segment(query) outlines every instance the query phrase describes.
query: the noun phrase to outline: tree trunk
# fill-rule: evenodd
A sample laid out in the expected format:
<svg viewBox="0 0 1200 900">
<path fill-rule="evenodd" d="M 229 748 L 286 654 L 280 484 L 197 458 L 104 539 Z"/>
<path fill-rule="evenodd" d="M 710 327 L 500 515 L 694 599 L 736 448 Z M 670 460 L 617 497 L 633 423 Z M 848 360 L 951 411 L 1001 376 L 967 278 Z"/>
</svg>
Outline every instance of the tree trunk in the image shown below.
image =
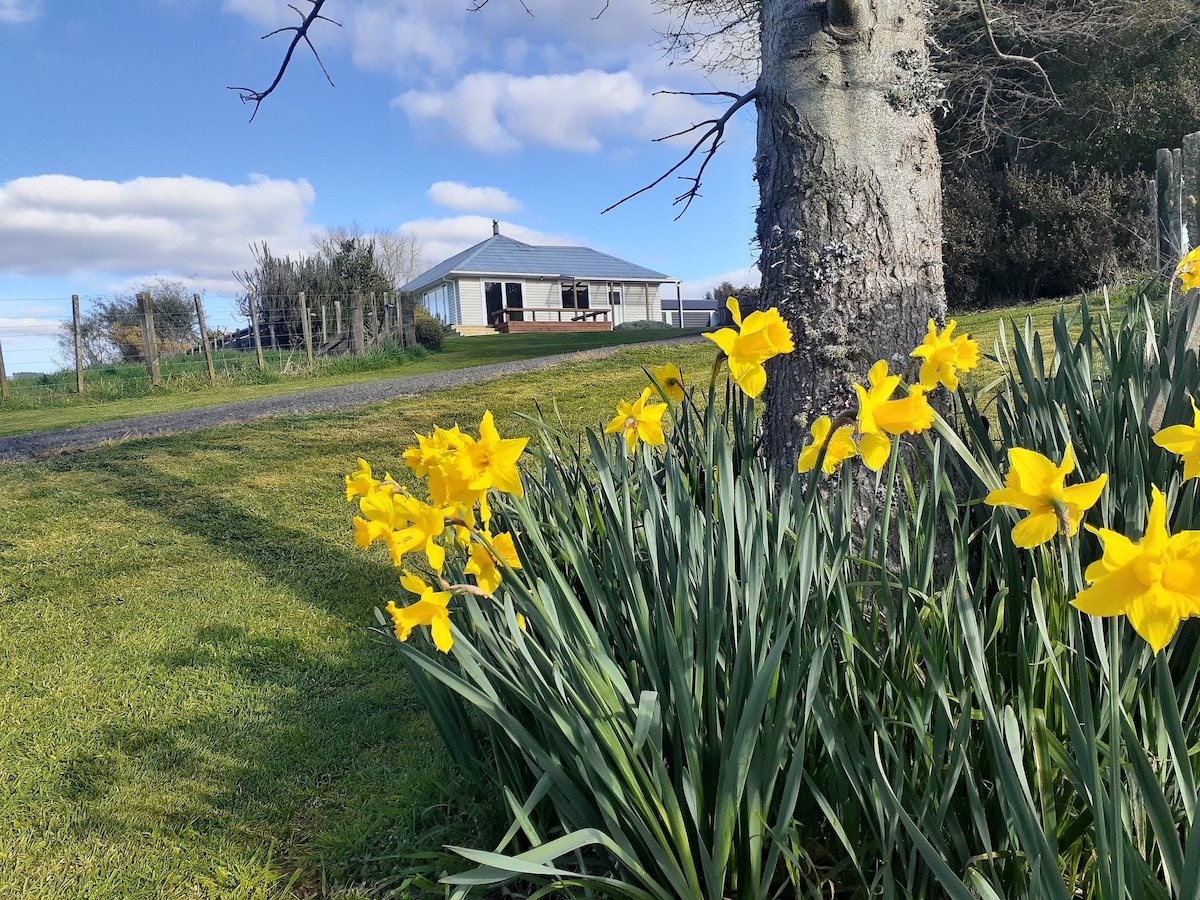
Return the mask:
<svg viewBox="0 0 1200 900">
<path fill-rule="evenodd" d="M 758 149 L 755 174 L 761 188 L 757 224 L 764 307 L 777 306 L 793 330 L 796 352 L 769 362 L 765 436 L 768 455 L 782 465 L 795 465 L 811 419 L 823 413 L 834 415 L 856 408 L 851 383 L 863 380 L 873 361 L 886 358 L 895 373 L 912 362 L 907 355 L 923 339 L 928 319 L 944 320 L 945 298 L 942 271 L 940 161 L 929 111 L 939 104 L 940 85 L 928 70 L 922 0 L 830 0 L 828 5 L 807 0 L 762 0 L 762 72 L 758 84 Z"/>
</svg>

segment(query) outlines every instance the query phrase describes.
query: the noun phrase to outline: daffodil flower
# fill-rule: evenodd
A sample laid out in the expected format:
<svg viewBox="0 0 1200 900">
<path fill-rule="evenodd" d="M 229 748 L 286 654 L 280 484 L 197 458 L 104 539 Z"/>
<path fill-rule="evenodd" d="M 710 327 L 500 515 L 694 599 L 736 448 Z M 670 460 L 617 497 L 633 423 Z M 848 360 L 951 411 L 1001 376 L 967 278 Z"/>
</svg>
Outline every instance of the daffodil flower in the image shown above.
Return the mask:
<svg viewBox="0 0 1200 900">
<path fill-rule="evenodd" d="M 484 491 L 491 488 L 519 497 L 523 496 L 523 487 L 517 465 L 517 461 L 528 442 L 529 438 L 501 439 L 494 423 L 492 414 L 489 409 L 484 415 L 479 428 L 479 439 L 468 444 L 460 454 L 469 469 L 468 486 L 471 491 Z"/>
<path fill-rule="evenodd" d="M 977 366 L 980 358 L 978 344 L 965 335 L 953 337 L 953 332 L 957 325 L 956 320 L 951 320 L 940 334 L 934 320 L 930 318 L 926 335 L 922 344 L 912 351 L 911 357 L 924 359 L 919 374 L 920 385 L 928 391 L 941 384 L 951 391 L 958 390 L 958 373 L 970 371 Z"/>
<path fill-rule="evenodd" d="M 868 377 L 870 388 L 855 384 L 854 388 L 858 398 L 858 429 L 862 436 L 859 442 L 859 452 L 868 468 L 878 472 L 890 457 L 892 442 L 889 436 L 928 430 L 933 425 L 934 413 L 921 387 L 914 386 L 907 397 L 892 399 L 892 394 L 899 385 L 901 376 L 889 374 L 887 361 L 881 359 L 871 369 Z"/>
<path fill-rule="evenodd" d="M 668 398 L 675 402 L 682 402 L 684 398 L 684 381 L 681 372 L 674 364 L 669 363 L 660 367 L 652 368 L 652 374 L 655 380 L 665 393 Z"/>
<path fill-rule="evenodd" d="M 632 404 L 621 400 L 617 408 L 618 414 L 607 426 L 606 433 L 622 433 L 631 453 L 634 449 L 638 441 L 641 440 L 654 447 L 666 443 L 661 424 L 661 420 L 667 408 L 665 404 L 648 404 L 652 389 L 648 387 L 643 390 L 639 399 Z"/>
<path fill-rule="evenodd" d="M 726 304 L 738 328 L 723 328 L 715 332 L 703 333 L 704 337 L 715 342 L 728 359 L 731 375 L 742 391 L 752 398 L 758 397 L 766 386 L 766 373 L 762 364 L 775 356 L 792 352 L 794 348 L 790 329 L 776 308 L 752 312 L 743 320 L 737 298 L 729 297 Z"/>
<path fill-rule="evenodd" d="M 497 563 L 501 559 L 512 569 L 521 569 L 521 564 L 516 552 L 512 535 L 507 532 L 492 537 L 485 532 L 481 535 L 491 544 L 491 549 L 483 542 L 472 542 L 468 550 L 470 557 L 463 573 L 475 575 L 478 586 L 488 594 L 494 594 L 501 582 L 501 570 Z"/>
<path fill-rule="evenodd" d="M 853 437 L 854 427 L 850 425 L 839 426 L 831 438 L 832 422 L 828 416 L 821 416 L 814 421 L 810 429 L 812 440 L 803 450 L 798 458 L 797 467 L 800 473 L 808 472 L 816 466 L 822 447 L 828 442 L 821 469 L 827 474 L 832 474 L 843 461 L 857 455 L 858 450 Z"/>
<path fill-rule="evenodd" d="M 1200 476 L 1200 410 L 1192 398 L 1193 425 L 1189 426 L 1181 424 L 1167 427 L 1155 434 L 1152 439 L 1154 443 L 1172 453 L 1179 455 L 1184 460 L 1184 481 Z"/>
<path fill-rule="evenodd" d="M 1180 280 L 1184 291 L 1195 288 L 1200 287 L 1200 247 L 1196 247 L 1183 257 L 1176 269 L 1175 274 Z"/>
<path fill-rule="evenodd" d="M 382 482 L 374 478 L 370 465 L 363 458 L 358 458 L 359 470 L 345 477 L 346 493 L 346 498 L 349 503 L 355 496 L 365 496 L 371 493 Z"/>
<path fill-rule="evenodd" d="M 430 566 L 440 575 L 444 566 L 445 550 L 438 541 L 446 529 L 447 508 L 433 504 L 429 504 L 405 495 L 397 495 L 395 502 L 405 521 L 404 525 L 396 530 L 388 540 L 394 563 L 398 565 L 401 557 L 414 550 L 424 550 Z"/>
<path fill-rule="evenodd" d="M 1152 487 L 1152 501 L 1145 532 L 1137 544 L 1118 532 L 1088 527 L 1103 541 L 1103 557 L 1087 567 L 1085 578 L 1090 585 L 1070 603 L 1086 614 L 1105 617 L 1125 614 L 1137 633 L 1150 644 L 1155 654 L 1169 643 L 1182 620 L 1200 614 L 1200 531 L 1185 531 L 1172 536 L 1166 526 L 1166 502 L 1161 490 Z"/>
<path fill-rule="evenodd" d="M 1008 452 L 1010 466 L 1004 488 L 991 491 L 985 499 L 986 503 L 994 506 L 1005 505 L 1028 511 L 1030 515 L 1014 525 L 1011 534 L 1015 546 L 1029 549 L 1051 540 L 1059 532 L 1069 537 L 1076 534 L 1084 513 L 1097 502 L 1108 477 L 1104 472 L 1094 481 L 1065 487 L 1065 477 L 1077 468 L 1072 446 L 1068 443 L 1061 464 L 1056 465 L 1042 454 L 1023 448 L 1011 448 Z"/>
<path fill-rule="evenodd" d="M 392 618 L 395 634 L 398 640 L 406 642 L 413 628 L 423 625 L 431 627 L 431 635 L 438 650 L 447 654 L 453 645 L 448 606 L 451 594 L 445 591 L 436 591 L 417 576 L 405 569 L 400 582 L 404 587 L 420 599 L 406 607 L 398 607 L 390 600 L 385 608 Z"/>
</svg>

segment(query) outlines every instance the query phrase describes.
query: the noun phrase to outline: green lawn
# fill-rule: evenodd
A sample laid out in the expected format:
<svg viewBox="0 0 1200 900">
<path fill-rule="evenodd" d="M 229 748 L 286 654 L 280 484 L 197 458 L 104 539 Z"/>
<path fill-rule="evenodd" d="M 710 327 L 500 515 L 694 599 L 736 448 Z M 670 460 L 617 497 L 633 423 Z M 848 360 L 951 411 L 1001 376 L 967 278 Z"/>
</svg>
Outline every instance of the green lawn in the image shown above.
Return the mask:
<svg viewBox="0 0 1200 900">
<path fill-rule="evenodd" d="M 387 558 L 355 548 L 342 481 L 360 455 L 400 475 L 400 454 L 415 432 L 456 421 L 472 430 L 490 407 L 503 434 L 528 433 L 536 401 L 570 427 L 606 422 L 618 398 L 636 396 L 645 380 L 640 367 L 675 360 L 694 380 L 706 379 L 712 345 L 624 350 L 614 359 L 570 363 L 548 371 L 342 413 L 281 418 L 21 464 L 0 464 L 0 816 L 0 897 L 108 900 L 135 898 L 375 896 L 414 864 L 408 855 L 452 842 L 476 843 L 481 837 L 463 786 L 446 779 L 446 758 L 391 649 L 370 632 L 374 608 L 403 595 Z"/>
<path fill-rule="evenodd" d="M 416 375 L 668 338 L 680 334 L 696 334 L 697 330 L 630 330 L 609 332 L 501 335 L 446 339 L 442 350 L 395 365 L 386 364 L 361 371 L 338 372 L 338 361 L 317 373 L 292 376 L 274 376 L 265 383 L 220 382 L 212 388 L 206 380 L 191 378 L 167 382 L 164 388 L 150 389 L 144 395 L 114 399 L 100 399 L 85 394 L 33 392 L 14 386 L 12 398 L 0 400 L 0 437 L 63 428 L 256 398 L 408 375 Z M 141 369 L 131 375 L 142 381 Z"/>
</svg>

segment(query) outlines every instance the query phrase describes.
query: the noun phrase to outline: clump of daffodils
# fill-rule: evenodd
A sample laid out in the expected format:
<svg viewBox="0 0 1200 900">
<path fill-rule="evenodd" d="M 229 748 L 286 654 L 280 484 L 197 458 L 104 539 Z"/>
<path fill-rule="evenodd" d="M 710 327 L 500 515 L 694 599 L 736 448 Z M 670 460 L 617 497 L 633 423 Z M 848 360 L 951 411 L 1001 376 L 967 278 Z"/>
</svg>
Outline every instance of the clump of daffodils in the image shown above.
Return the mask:
<svg viewBox="0 0 1200 900">
<path fill-rule="evenodd" d="M 854 384 L 858 407 L 855 417 L 838 420 L 837 429 L 827 416 L 816 418 L 810 428 L 811 440 L 801 452 L 796 466 L 801 473 L 811 471 L 823 454 L 822 470 L 830 475 L 845 461 L 860 455 L 866 467 L 878 472 L 891 456 L 894 437 L 920 433 L 933 427 L 936 416 L 925 395 L 940 386 L 956 391 L 960 375 L 978 366 L 980 355 L 977 343 L 966 335 L 952 336 L 957 324 L 953 319 L 941 332 L 931 318 L 924 342 L 912 351 L 911 356 L 922 360 L 918 383 L 907 387 L 903 394 L 897 395 L 903 377 L 889 372 L 887 360 L 877 361 L 868 374 L 867 385 Z"/>
<path fill-rule="evenodd" d="M 414 496 L 388 474 L 376 479 L 368 462 L 359 458 L 359 470 L 345 477 L 347 501 L 358 498 L 360 515 L 353 520 L 356 544 L 365 548 L 378 541 L 387 547 L 393 564 L 402 569 L 401 585 L 418 599 L 403 608 L 390 601 L 386 609 L 392 620 L 397 638 L 405 642 L 416 625 L 429 626 L 437 649 L 448 653 L 453 643 L 449 615 L 449 601 L 454 593 L 470 592 L 490 596 L 499 588 L 505 568 L 521 568 L 512 533 L 491 534 L 489 494 L 492 490 L 519 497 L 524 495 L 517 463 L 529 439 L 501 439 L 489 410 L 480 422 L 478 439 L 462 432 L 457 425 L 450 429 L 435 428 L 431 435 L 416 435 L 417 443 L 403 452 L 404 463 L 426 484 L 428 500 Z M 442 579 L 448 548 L 468 554 L 463 573 L 474 577 L 475 584 L 449 585 Z M 438 580 L 437 590 L 404 566 L 412 553 L 422 553 Z"/>
<path fill-rule="evenodd" d="M 505 571 L 522 568 L 511 533 L 491 534 L 490 491 L 523 496 L 518 462 L 528 439 L 501 439 L 489 411 L 483 416 L 476 439 L 455 427 L 420 436 L 403 454 L 404 463 L 426 483 L 428 500 L 415 497 L 387 474 L 377 479 L 365 459 L 345 480 L 347 501 L 358 499 L 360 515 L 354 519 L 355 540 L 362 548 L 381 541 L 402 573 L 401 584 L 416 598 L 408 606 L 386 605 L 398 640 L 405 641 L 416 626 L 428 626 L 437 649 L 449 653 L 453 643 L 449 604 L 455 593 L 496 594 Z M 1154 486 L 1146 528 L 1139 542 L 1111 530 L 1086 526 L 1103 541 L 1103 556 L 1085 569 L 1086 587 L 1070 602 L 1083 613 L 1099 616 L 1125 615 L 1156 653 L 1169 643 L 1182 620 L 1200 615 L 1200 530 L 1169 534 L 1165 496 Z M 960 375 L 977 367 L 981 355 L 976 341 L 956 334 L 953 319 L 942 330 L 930 319 L 925 339 L 910 355 L 920 361 L 917 383 L 908 385 L 881 359 L 869 371 L 866 385 L 854 384 L 858 407 L 853 416 L 816 418 L 811 425 L 811 440 L 798 456 L 797 467 L 803 474 L 820 464 L 827 475 L 858 456 L 868 468 L 878 471 L 890 458 L 895 437 L 928 431 L 938 419 L 926 396 L 939 387 L 957 391 Z M 1076 471 L 1074 450 L 1068 441 L 1060 463 L 1031 449 L 1010 448 L 1004 486 L 990 491 L 984 502 L 1027 512 L 1010 531 L 1014 545 L 1030 550 L 1061 535 L 1068 543 L 1102 495 L 1108 475 L 1068 486 L 1066 479 Z M 766 387 L 765 362 L 794 350 L 790 329 L 776 308 L 743 315 L 735 297 L 727 301 L 735 326 L 703 334 L 720 348 L 717 364 L 727 360 L 732 381 L 750 398 L 757 398 Z M 641 442 L 652 447 L 666 443 L 662 422 L 669 405 L 656 401 L 649 386 L 635 402 L 621 401 L 605 430 L 622 438 L 631 453 Z M 1183 458 L 1183 480 L 1200 477 L 1200 408 L 1192 401 L 1193 423 L 1169 425 L 1152 437 L 1155 444 Z M 650 370 L 663 400 L 685 403 L 684 375 L 671 363 Z M 441 578 L 448 550 L 467 554 L 463 571 L 475 584 L 450 585 Z M 1189 252 L 1176 270 L 1185 290 L 1200 287 L 1200 251 Z M 422 553 L 439 582 L 433 586 L 404 565 L 412 553 Z"/>
</svg>

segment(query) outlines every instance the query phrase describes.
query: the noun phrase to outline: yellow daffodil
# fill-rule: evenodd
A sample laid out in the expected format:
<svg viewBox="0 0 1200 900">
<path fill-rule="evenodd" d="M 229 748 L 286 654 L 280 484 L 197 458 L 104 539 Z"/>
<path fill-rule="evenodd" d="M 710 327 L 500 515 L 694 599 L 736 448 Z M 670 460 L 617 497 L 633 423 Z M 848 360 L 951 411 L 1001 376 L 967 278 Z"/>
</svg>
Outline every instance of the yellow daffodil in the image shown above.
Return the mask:
<svg viewBox="0 0 1200 900">
<path fill-rule="evenodd" d="M 606 433 L 622 433 L 631 453 L 640 439 L 653 447 L 664 444 L 665 439 L 660 421 L 667 408 L 665 404 L 648 404 L 652 388 L 646 387 L 636 402 L 632 404 L 621 400 L 617 408 L 618 414 L 607 426 Z"/>
<path fill-rule="evenodd" d="M 376 484 L 360 497 L 359 507 L 361 515 L 353 519 L 356 545 L 365 548 L 377 541 L 388 541 L 395 529 L 404 525 L 407 521 L 396 505 L 397 487 L 393 482 Z"/>
<path fill-rule="evenodd" d="M 1097 502 L 1108 477 L 1103 473 L 1094 481 L 1064 487 L 1065 477 L 1074 471 L 1076 466 L 1072 445 L 1068 442 L 1061 465 L 1056 465 L 1042 454 L 1023 448 L 1011 448 L 1008 452 L 1010 466 L 1004 488 L 991 491 L 984 501 L 993 506 L 1006 505 L 1027 511 L 1031 514 L 1013 526 L 1011 537 L 1016 546 L 1028 549 L 1049 541 L 1058 533 L 1064 533 L 1069 537 L 1075 535 L 1085 512 Z"/>
<path fill-rule="evenodd" d="M 1181 620 L 1200 614 L 1200 531 L 1185 531 L 1173 536 L 1167 530 L 1165 497 L 1155 486 L 1145 532 L 1140 542 L 1135 543 L 1119 533 L 1105 529 L 1091 529 L 1103 541 L 1103 557 L 1086 568 L 1085 578 L 1090 585 L 1070 602 L 1086 614 L 1097 616 L 1126 615 L 1137 633 L 1149 643 L 1156 654 L 1171 640 Z"/>
<path fill-rule="evenodd" d="M 1180 280 L 1184 291 L 1195 288 L 1200 287 L 1200 247 L 1196 247 L 1183 257 L 1176 269 L 1175 274 Z"/>
<path fill-rule="evenodd" d="M 977 366 L 980 358 L 978 344 L 964 334 L 956 338 L 952 336 L 957 324 L 955 320 L 951 320 L 943 331 L 939 334 L 934 319 L 928 321 L 928 330 L 923 343 L 911 352 L 911 357 L 924 359 L 919 374 L 920 385 L 928 391 L 940 384 L 953 391 L 958 389 L 958 373 L 970 371 Z"/>
<path fill-rule="evenodd" d="M 492 537 L 485 532 L 482 536 L 490 542 L 491 550 L 482 542 L 472 542 L 469 548 L 470 559 L 464 569 L 464 573 L 475 575 L 478 586 L 488 594 L 494 594 L 501 582 L 501 569 L 496 563 L 502 559 L 511 569 L 521 569 L 521 564 L 516 552 L 512 535 L 506 532 Z"/>
<path fill-rule="evenodd" d="M 349 503 L 354 497 L 367 495 L 381 484 L 380 480 L 374 478 L 370 465 L 360 457 L 357 461 L 359 465 L 359 470 L 345 477 L 346 493 L 346 498 Z"/>
<path fill-rule="evenodd" d="M 435 427 L 433 435 L 416 434 L 418 445 L 406 449 L 403 454 L 404 461 L 418 477 L 425 478 L 431 470 L 440 467 L 448 457 L 452 457 L 472 439 L 462 433 L 456 424 L 451 430 Z"/>
<path fill-rule="evenodd" d="M 523 487 L 517 465 L 517 461 L 528 443 L 529 438 L 501 439 L 494 423 L 491 410 L 485 412 L 479 428 L 480 439 L 469 444 L 462 455 L 469 466 L 471 479 L 469 485 L 470 490 L 477 491 L 493 488 L 518 497 L 523 496 Z"/>
<path fill-rule="evenodd" d="M 684 398 L 684 381 L 679 369 L 673 364 L 668 363 L 660 367 L 653 368 L 652 373 L 655 380 L 665 393 L 668 398 L 676 402 L 682 402 Z"/>
<path fill-rule="evenodd" d="M 1193 425 L 1189 426 L 1181 424 L 1167 427 L 1155 434 L 1152 439 L 1154 443 L 1170 452 L 1180 456 L 1184 463 L 1184 481 L 1200 476 L 1200 410 L 1192 398 Z"/>
<path fill-rule="evenodd" d="M 423 550 L 431 567 L 440 574 L 444 566 L 445 550 L 438 541 L 446 530 L 446 517 L 450 510 L 442 506 L 425 503 L 415 498 L 398 494 L 395 502 L 399 512 L 404 518 L 406 524 L 396 529 L 388 540 L 394 563 L 398 565 L 401 557 L 414 550 Z"/>
<path fill-rule="evenodd" d="M 737 299 L 729 296 L 727 306 L 738 328 L 724 328 L 702 335 L 717 344 L 728 359 L 731 377 L 748 396 L 756 399 L 766 386 L 766 373 L 762 364 L 775 356 L 792 352 L 794 347 L 790 330 L 777 309 L 751 312 L 743 321 Z"/>
<path fill-rule="evenodd" d="M 925 431 L 932 427 L 935 415 L 921 387 L 912 387 L 907 397 L 891 399 L 892 394 L 899 385 L 901 377 L 889 374 L 887 361 L 879 360 L 869 372 L 869 389 L 857 384 L 854 388 L 858 398 L 858 429 L 862 436 L 859 443 L 859 452 L 866 466 L 878 472 L 890 457 L 892 442 L 888 436 Z"/>
<path fill-rule="evenodd" d="M 401 579 L 403 586 L 420 599 L 402 609 L 389 600 L 386 609 L 392 619 L 396 636 L 401 641 L 407 641 L 412 629 L 421 625 L 429 626 L 436 648 L 444 653 L 448 653 L 453 645 L 448 606 L 451 594 L 445 591 L 436 591 L 417 576 L 405 569 Z"/>
<path fill-rule="evenodd" d="M 828 439 L 828 443 L 821 469 L 827 474 L 832 474 L 843 461 L 857 455 L 857 447 L 853 438 L 854 426 L 848 425 L 839 427 L 831 438 L 832 422 L 828 416 L 821 416 L 814 421 L 810 429 L 812 440 L 800 454 L 797 465 L 798 471 L 802 473 L 808 472 L 816 466 L 822 448 Z"/>
</svg>

